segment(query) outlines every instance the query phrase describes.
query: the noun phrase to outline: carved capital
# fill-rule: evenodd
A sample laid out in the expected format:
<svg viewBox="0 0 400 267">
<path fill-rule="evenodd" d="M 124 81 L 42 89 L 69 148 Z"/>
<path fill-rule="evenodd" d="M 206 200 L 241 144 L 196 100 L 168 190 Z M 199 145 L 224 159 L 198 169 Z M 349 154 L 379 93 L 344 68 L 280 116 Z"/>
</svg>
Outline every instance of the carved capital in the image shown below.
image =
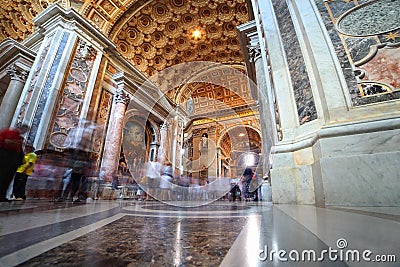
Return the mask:
<svg viewBox="0 0 400 267">
<path fill-rule="evenodd" d="M 11 80 L 17 80 L 23 82 L 25 82 L 27 78 L 28 74 L 28 72 L 22 69 L 14 64 L 10 66 L 6 69 L 7 73 L 9 76 L 10 74 Z"/>
<path fill-rule="evenodd" d="M 166 121 L 160 125 L 160 130 L 165 130 L 163 131 L 167 130 L 168 130 L 168 129 L 171 125 L 171 123 L 167 121 Z"/>
<path fill-rule="evenodd" d="M 249 51 L 250 62 L 256 62 L 257 59 L 261 58 L 261 48 L 259 42 L 257 42 L 257 44 L 247 46 Z"/>
<path fill-rule="evenodd" d="M 77 52 L 77 57 L 86 61 L 89 60 L 94 60 L 95 57 L 97 53 L 95 49 L 89 44 L 88 44 L 82 40 L 79 40 L 79 42 Z"/>
<path fill-rule="evenodd" d="M 115 97 L 115 102 L 118 103 L 122 103 L 126 105 L 126 106 L 128 105 L 130 101 L 130 97 L 129 96 L 124 90 L 120 89 L 118 90 L 117 91 Z"/>
</svg>

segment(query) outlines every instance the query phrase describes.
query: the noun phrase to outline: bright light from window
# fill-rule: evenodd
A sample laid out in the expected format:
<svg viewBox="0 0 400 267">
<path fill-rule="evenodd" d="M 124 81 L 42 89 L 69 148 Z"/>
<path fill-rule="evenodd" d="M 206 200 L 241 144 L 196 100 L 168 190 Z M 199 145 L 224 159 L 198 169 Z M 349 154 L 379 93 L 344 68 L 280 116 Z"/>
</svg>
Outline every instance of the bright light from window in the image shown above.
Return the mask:
<svg viewBox="0 0 400 267">
<path fill-rule="evenodd" d="M 244 133 L 240 133 L 239 136 L 240 137 L 242 137 L 246 135 Z"/>
<path fill-rule="evenodd" d="M 245 162 L 246 166 L 253 166 L 255 163 L 255 156 L 253 154 L 249 154 L 245 156 Z"/>
</svg>

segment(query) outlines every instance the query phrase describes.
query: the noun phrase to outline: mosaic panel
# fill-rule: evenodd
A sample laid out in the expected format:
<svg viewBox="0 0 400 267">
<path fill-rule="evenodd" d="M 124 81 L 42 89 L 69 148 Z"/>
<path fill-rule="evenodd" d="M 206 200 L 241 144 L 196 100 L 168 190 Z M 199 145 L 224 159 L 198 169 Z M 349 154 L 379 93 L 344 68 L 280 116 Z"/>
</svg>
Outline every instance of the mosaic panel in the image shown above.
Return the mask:
<svg viewBox="0 0 400 267">
<path fill-rule="evenodd" d="M 359 74 L 359 84 L 362 86 L 363 90 L 362 92 L 363 96 L 369 96 L 382 93 L 387 93 L 395 91 L 400 88 L 400 43 L 398 47 L 394 47 L 386 46 L 380 49 L 376 49 L 370 57 L 367 62 L 362 64 L 358 66 Z M 375 85 L 371 89 L 370 86 L 365 87 L 366 84 Z M 377 86 L 381 87 L 377 90 Z M 375 67 L 380 65 L 380 68 Z"/>
<path fill-rule="evenodd" d="M 123 132 L 123 145 L 125 157 L 127 161 L 127 165 L 130 171 L 135 178 L 141 178 L 141 168 L 146 160 L 146 153 L 147 155 L 146 146 L 145 127 L 138 121 L 132 115 L 125 124 Z"/>
<path fill-rule="evenodd" d="M 400 37 L 400 30 L 399 11 L 398 7 L 400 4 L 400 0 L 386 1 L 379 0 L 377 1 L 352 1 L 315 1 L 331 38 L 336 53 L 341 64 L 342 70 L 345 77 L 353 105 L 361 105 L 395 99 L 399 98 L 399 89 L 397 81 L 399 77 L 399 58 L 396 56 L 387 58 L 389 49 L 397 56 Z M 338 23 L 340 31 L 334 26 Z M 385 57 L 388 61 L 384 61 Z"/>
<path fill-rule="evenodd" d="M 350 37 L 344 40 L 349 50 L 350 55 L 353 61 L 356 62 L 361 60 L 365 58 L 370 52 L 370 47 L 377 44 L 377 42 L 376 38 L 370 37 L 372 38 L 352 38 Z"/>
<path fill-rule="evenodd" d="M 355 36 L 361 36 L 374 35 L 395 30 L 400 27 L 400 0 L 382 1 L 372 1 L 367 4 L 357 6 L 357 8 L 352 9 L 351 12 L 345 14 L 338 20 L 337 25 L 338 29 L 345 34 Z"/>
</svg>

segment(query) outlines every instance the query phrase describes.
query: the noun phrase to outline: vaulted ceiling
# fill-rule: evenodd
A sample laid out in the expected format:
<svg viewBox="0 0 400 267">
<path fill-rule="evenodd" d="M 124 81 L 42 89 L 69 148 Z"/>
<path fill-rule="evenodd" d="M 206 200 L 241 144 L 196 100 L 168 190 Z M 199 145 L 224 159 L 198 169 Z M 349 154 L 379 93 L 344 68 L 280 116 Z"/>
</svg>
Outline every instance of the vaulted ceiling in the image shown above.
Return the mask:
<svg viewBox="0 0 400 267">
<path fill-rule="evenodd" d="M 170 66 L 184 62 L 199 61 L 211 61 L 221 63 L 243 63 L 243 58 L 235 27 L 248 21 L 247 8 L 244 1 L 192 0 L 159 0 L 150 2 L 138 9 L 129 9 L 118 21 L 113 27 L 110 33 L 110 38 L 117 44 L 119 51 L 135 64 L 140 70 L 150 76 Z"/>
<path fill-rule="evenodd" d="M 212 61 L 222 63 L 244 63 L 235 27 L 248 21 L 248 10 L 245 0 L 129 0 L 94 0 L 82 2 L 76 0 L 72 0 L 68 3 L 62 0 L 61 5 L 74 7 L 80 13 L 94 24 L 106 35 L 117 44 L 119 51 L 135 64 L 138 68 L 149 76 L 169 66 L 183 62 L 194 61 Z M 46 0 L 3 0 L 0 9 L 0 41 L 9 37 L 21 42 L 32 32 L 34 27 L 32 19 L 49 5 L 58 1 Z"/>
</svg>

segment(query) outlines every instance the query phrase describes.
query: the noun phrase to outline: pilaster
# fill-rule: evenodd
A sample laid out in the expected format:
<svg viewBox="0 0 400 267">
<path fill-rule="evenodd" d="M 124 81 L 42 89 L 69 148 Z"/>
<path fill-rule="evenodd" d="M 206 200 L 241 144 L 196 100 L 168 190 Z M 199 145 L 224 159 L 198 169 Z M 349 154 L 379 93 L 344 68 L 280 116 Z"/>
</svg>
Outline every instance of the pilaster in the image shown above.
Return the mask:
<svg viewBox="0 0 400 267">
<path fill-rule="evenodd" d="M 28 73 L 28 72 L 22 69 L 15 64 L 13 64 L 6 69 L 7 74 L 10 76 L 11 80 L 9 84 L 6 92 L 2 100 L 0 107 L 0 129 L 6 128 L 10 127 L 17 105 L 22 93 L 23 89 Z"/>
</svg>

